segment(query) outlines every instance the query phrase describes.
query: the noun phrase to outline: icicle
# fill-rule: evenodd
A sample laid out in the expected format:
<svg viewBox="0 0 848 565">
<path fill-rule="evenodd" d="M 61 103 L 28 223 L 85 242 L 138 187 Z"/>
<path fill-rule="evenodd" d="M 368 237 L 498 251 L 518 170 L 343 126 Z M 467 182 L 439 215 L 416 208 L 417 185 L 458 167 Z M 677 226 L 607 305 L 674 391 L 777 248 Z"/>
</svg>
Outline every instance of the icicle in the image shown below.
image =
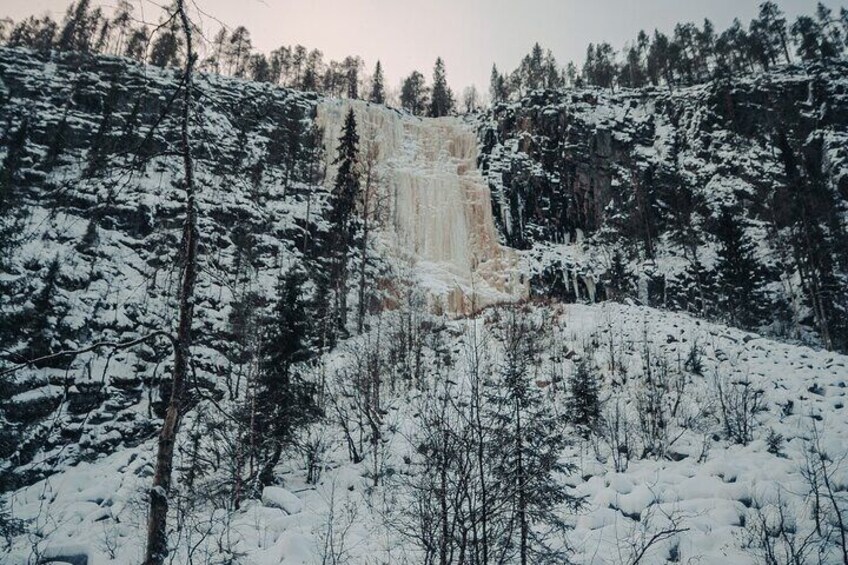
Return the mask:
<svg viewBox="0 0 848 565">
<path fill-rule="evenodd" d="M 417 277 L 435 301 L 445 304 L 452 313 L 466 313 L 497 302 L 514 301 L 527 296 L 528 288 L 518 275 L 516 251 L 500 246 L 495 229 L 489 188 L 477 168 L 477 140 L 473 130 L 457 118 L 418 119 L 381 106 L 358 101 L 331 100 L 318 104 L 317 123 L 324 131 L 324 144 L 328 162 L 326 183 L 331 184 L 336 170 L 331 164 L 345 115 L 352 106 L 356 115 L 361 147 L 371 140 L 377 147 L 378 192 L 390 209 L 379 235 L 394 258 L 408 261 L 414 265 Z"/>
</svg>

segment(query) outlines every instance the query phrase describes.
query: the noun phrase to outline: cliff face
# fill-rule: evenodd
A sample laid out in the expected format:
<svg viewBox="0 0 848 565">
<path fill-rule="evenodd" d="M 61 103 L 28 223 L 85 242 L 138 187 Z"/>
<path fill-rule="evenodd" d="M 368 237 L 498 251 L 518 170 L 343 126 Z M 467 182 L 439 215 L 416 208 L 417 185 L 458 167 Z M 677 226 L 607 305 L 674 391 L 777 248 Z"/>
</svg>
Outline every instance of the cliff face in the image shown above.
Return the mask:
<svg viewBox="0 0 848 565">
<path fill-rule="evenodd" d="M 469 310 L 469 296 L 479 305 L 523 296 L 525 274 L 534 293 L 570 301 L 629 300 L 685 311 L 837 348 L 846 349 L 848 152 L 848 66 L 836 63 L 669 92 L 542 91 L 478 117 L 479 153 L 472 130 L 458 119 L 423 121 L 355 102 L 364 140 L 373 139 L 383 204 L 387 205 L 381 250 L 412 261 L 431 292 L 457 313 Z M 0 120 L 3 212 L 0 233 L 0 335 L 5 366 L 54 351 L 85 347 L 95 340 L 126 342 L 173 326 L 181 214 L 181 161 L 176 152 L 177 75 L 114 59 L 0 49 Z M 248 369 L 252 313 L 273 297 L 279 275 L 319 257 L 315 239 L 328 225 L 320 219 L 327 193 L 324 171 L 345 105 L 256 83 L 202 76 L 197 78 L 194 152 L 200 189 L 201 272 L 198 288 L 192 398 L 234 396 Z M 5 487 L 32 481 L 67 464 L 141 441 L 154 433 L 170 369 L 168 345 L 153 340 L 129 351 L 101 348 L 76 357 L 53 359 L 1 379 L 0 389 L 0 473 L 15 472 Z M 728 242 L 744 242 L 752 257 L 728 255 Z M 746 305 L 731 299 L 747 277 Z M 492 219 L 509 248 L 497 242 Z M 732 210 L 730 228 L 721 210 Z"/>
<path fill-rule="evenodd" d="M 716 82 L 671 92 L 653 89 L 613 93 L 597 90 L 531 93 L 518 102 L 493 108 L 479 119 L 480 166 L 491 187 L 497 222 L 508 244 L 524 250 L 535 294 L 553 294 L 569 300 L 632 299 L 653 305 L 683 310 L 797 338 L 804 338 L 844 350 L 848 345 L 845 320 L 848 303 L 848 262 L 846 240 L 848 189 L 848 64 L 783 69 L 769 74 Z M 743 321 L 724 299 L 733 288 L 724 269 L 730 244 L 740 237 L 728 237 L 727 218 L 742 228 L 741 241 L 751 247 L 759 310 Z"/>
<path fill-rule="evenodd" d="M 5 365 L 51 352 L 88 346 L 94 341 L 127 341 L 173 327 L 181 219 L 181 162 L 177 150 L 176 74 L 109 58 L 81 58 L 73 54 L 39 55 L 23 50 L 0 49 L 0 132 L 4 141 L 0 161 L 10 165 L 3 220 L 12 233 L 3 249 L 0 316 Z M 234 305 L 246 303 L 252 296 L 271 296 L 279 273 L 301 263 L 311 247 L 308 235 L 318 230 L 323 196 L 319 148 L 311 128 L 316 97 L 241 81 L 199 76 L 195 93 L 198 116 L 195 131 L 202 261 L 197 289 L 193 397 L 226 394 L 238 385 L 243 365 L 243 328 L 234 322 Z M 151 437 L 170 369 L 170 350 L 161 339 L 130 350 L 112 351 L 108 346 L 75 358 L 58 358 L 2 378 L 0 394 L 0 473 L 15 469 L 15 480 L 1 481 L 7 489 L 70 463 Z"/>
</svg>

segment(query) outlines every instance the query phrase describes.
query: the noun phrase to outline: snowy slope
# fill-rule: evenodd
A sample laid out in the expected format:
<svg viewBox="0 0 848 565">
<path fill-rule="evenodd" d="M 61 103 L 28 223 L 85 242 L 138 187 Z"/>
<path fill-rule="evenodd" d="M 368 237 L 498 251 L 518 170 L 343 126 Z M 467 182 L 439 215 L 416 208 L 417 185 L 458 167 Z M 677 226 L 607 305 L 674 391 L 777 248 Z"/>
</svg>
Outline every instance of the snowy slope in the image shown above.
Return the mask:
<svg viewBox="0 0 848 565">
<path fill-rule="evenodd" d="M 626 470 L 616 473 L 607 444 L 577 441 L 562 457 L 577 466 L 578 471 L 565 479 L 587 502 L 581 511 L 563 516 L 573 527 L 568 536 L 577 563 L 628 563 L 642 542 L 664 528 L 670 516 L 683 531 L 650 548 L 643 563 L 700 563 L 759 563 L 745 524 L 755 523 L 759 506 L 766 510 L 779 499 L 786 503 L 799 533 L 812 529 L 802 470 L 807 441 L 817 429 L 821 448 L 834 458 L 832 480 L 840 486 L 839 499 L 844 506 L 848 472 L 844 459 L 848 436 L 848 357 L 784 344 L 747 333 L 648 308 L 609 305 L 537 307 L 534 314 L 555 319 L 553 344 L 580 352 L 594 346 L 593 358 L 604 374 L 603 394 L 609 406 L 618 397 L 636 436 L 635 392 L 644 382 L 644 351 L 647 346 L 654 356 L 676 364 L 697 342 L 704 353 L 700 376 L 686 371 L 685 411 L 698 419 L 683 426 L 684 415 L 670 425 L 675 438 L 665 458 L 633 458 Z M 175 542 L 179 551 L 200 541 L 196 555 L 220 554 L 221 548 L 242 556 L 244 563 L 321 563 L 328 523 L 333 523 L 347 563 L 417 563 L 415 551 L 389 525 L 394 512 L 391 486 L 370 487 L 367 462 L 352 465 L 346 458 L 340 431 L 331 425 L 321 432 L 330 444 L 319 485 L 307 486 L 301 462 L 294 454 L 281 471 L 285 487 L 226 515 L 199 515 L 191 538 Z M 42 555 L 88 555 L 91 564 L 139 560 L 144 518 L 143 494 L 152 473 L 153 444 L 149 442 L 90 463 L 84 463 L 13 494 L 10 499 L 17 516 L 34 520 L 40 534 L 16 538 L 13 563 L 23 563 L 32 550 Z M 708 406 L 714 377 L 745 379 L 763 392 L 766 409 L 757 415 L 752 442 L 743 446 L 728 442 Z M 405 458 L 415 451 L 401 431 L 414 423 L 417 392 L 411 391 L 386 401 L 394 431 L 386 440 L 391 466 L 402 474 Z M 474 324 L 482 331 L 496 323 L 491 320 L 450 322 L 448 329 L 461 342 Z M 770 430 L 787 438 L 779 454 L 769 453 L 765 439 Z M 541 372 L 574 370 L 571 361 L 548 361 Z M 562 410 L 563 391 L 547 389 L 551 410 Z M 837 553 L 826 554 L 822 563 L 838 563 Z M 617 370 L 610 371 L 610 350 L 615 354 Z M 634 436 L 634 451 L 641 446 Z"/>
</svg>

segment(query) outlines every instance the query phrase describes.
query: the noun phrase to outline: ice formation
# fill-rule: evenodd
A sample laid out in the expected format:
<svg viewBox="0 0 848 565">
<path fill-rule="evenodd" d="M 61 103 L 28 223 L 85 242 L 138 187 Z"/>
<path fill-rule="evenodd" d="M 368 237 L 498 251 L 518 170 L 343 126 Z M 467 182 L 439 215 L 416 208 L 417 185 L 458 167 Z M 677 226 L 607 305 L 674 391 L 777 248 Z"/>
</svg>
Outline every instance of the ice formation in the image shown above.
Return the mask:
<svg viewBox="0 0 848 565">
<path fill-rule="evenodd" d="M 516 300 L 526 296 L 528 285 L 517 269 L 518 257 L 515 251 L 500 245 L 493 219 L 489 188 L 477 168 L 477 138 L 472 128 L 457 118 L 419 119 L 382 106 L 359 101 L 329 100 L 318 104 L 317 122 L 324 132 L 324 145 L 327 157 L 327 183 L 331 183 L 336 173 L 332 164 L 345 116 L 352 107 L 356 116 L 361 155 L 372 155 L 376 176 L 374 201 L 384 203 L 385 213 L 380 216 L 379 241 L 391 258 L 411 266 L 417 280 L 424 286 L 433 303 L 454 314 L 466 314 L 495 303 Z"/>
</svg>

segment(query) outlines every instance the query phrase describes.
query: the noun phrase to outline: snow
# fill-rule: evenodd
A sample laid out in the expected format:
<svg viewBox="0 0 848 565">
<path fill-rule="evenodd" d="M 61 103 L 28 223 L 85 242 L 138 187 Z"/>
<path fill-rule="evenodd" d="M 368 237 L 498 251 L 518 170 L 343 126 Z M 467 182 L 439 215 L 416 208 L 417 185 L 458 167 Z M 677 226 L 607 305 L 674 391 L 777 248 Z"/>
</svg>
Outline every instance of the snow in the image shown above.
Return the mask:
<svg viewBox="0 0 848 565">
<path fill-rule="evenodd" d="M 556 342 L 579 351 L 594 339 L 594 360 L 599 367 L 609 367 L 610 339 L 624 364 L 633 367 L 627 385 L 612 385 L 614 374 L 607 373 L 604 395 L 618 394 L 616 387 L 638 386 L 637 371 L 645 337 L 656 355 L 675 360 L 696 342 L 703 348 L 704 375 L 689 382 L 693 399 L 707 393 L 713 374 L 741 375 L 766 390 L 767 410 L 760 415 L 755 440 L 744 446 L 709 438 L 717 429 L 707 428 L 703 434 L 689 428 L 672 448 L 682 458 L 634 458 L 623 473 L 613 470 L 605 446 L 576 442 L 562 457 L 578 466 L 577 472 L 565 479 L 587 501 L 583 510 L 566 518 L 574 525 L 569 537 L 578 563 L 599 565 L 623 563 L 630 544 L 677 516 L 686 531 L 653 548 L 645 563 L 660 563 L 674 546 L 682 563 L 755 563 L 745 546 L 745 523 L 753 509 L 804 491 L 800 465 L 813 422 L 819 428 L 822 448 L 838 458 L 848 444 L 848 413 L 845 409 L 848 375 L 848 356 L 773 341 L 757 335 L 645 307 L 605 304 L 546 307 L 536 312 L 553 320 Z M 398 562 L 410 549 L 386 525 L 386 514 L 379 510 L 392 491 L 387 487 L 369 488 L 366 474 L 369 463 L 350 464 L 338 430 L 331 425 L 332 447 L 319 485 L 306 485 L 300 461 L 292 456 L 278 471 L 287 487 L 265 487 L 259 501 L 248 501 L 228 519 L 233 546 L 249 564 L 318 563 L 328 522 L 346 531 L 347 563 L 368 563 L 378 556 L 385 562 Z M 12 494 L 9 500 L 14 515 L 40 525 L 45 535 L 38 548 L 91 555 L 92 563 L 110 563 L 107 539 L 118 540 L 116 562 L 137 562 L 144 529 L 144 504 L 155 446 L 152 441 L 90 463 L 83 463 Z M 412 449 L 404 432 L 414 423 L 415 393 L 411 391 L 389 404 L 389 419 L 398 423 L 389 444 L 395 465 Z M 782 456 L 769 453 L 763 437 L 770 428 L 787 437 Z M 24 563 L 33 539 L 17 538 L 12 563 Z M 484 331 L 482 319 L 449 322 L 449 328 L 460 336 L 473 324 Z M 848 468 L 840 466 L 833 478 L 839 484 L 848 484 Z M 799 531 L 809 526 L 807 514 L 796 506 Z M 783 410 L 789 400 L 795 401 L 791 414 Z"/>
<path fill-rule="evenodd" d="M 290 515 L 300 513 L 303 509 L 303 502 L 296 496 L 287 490 L 280 487 L 270 486 L 263 488 L 261 500 L 264 505 L 271 508 L 278 508 Z"/>
</svg>

